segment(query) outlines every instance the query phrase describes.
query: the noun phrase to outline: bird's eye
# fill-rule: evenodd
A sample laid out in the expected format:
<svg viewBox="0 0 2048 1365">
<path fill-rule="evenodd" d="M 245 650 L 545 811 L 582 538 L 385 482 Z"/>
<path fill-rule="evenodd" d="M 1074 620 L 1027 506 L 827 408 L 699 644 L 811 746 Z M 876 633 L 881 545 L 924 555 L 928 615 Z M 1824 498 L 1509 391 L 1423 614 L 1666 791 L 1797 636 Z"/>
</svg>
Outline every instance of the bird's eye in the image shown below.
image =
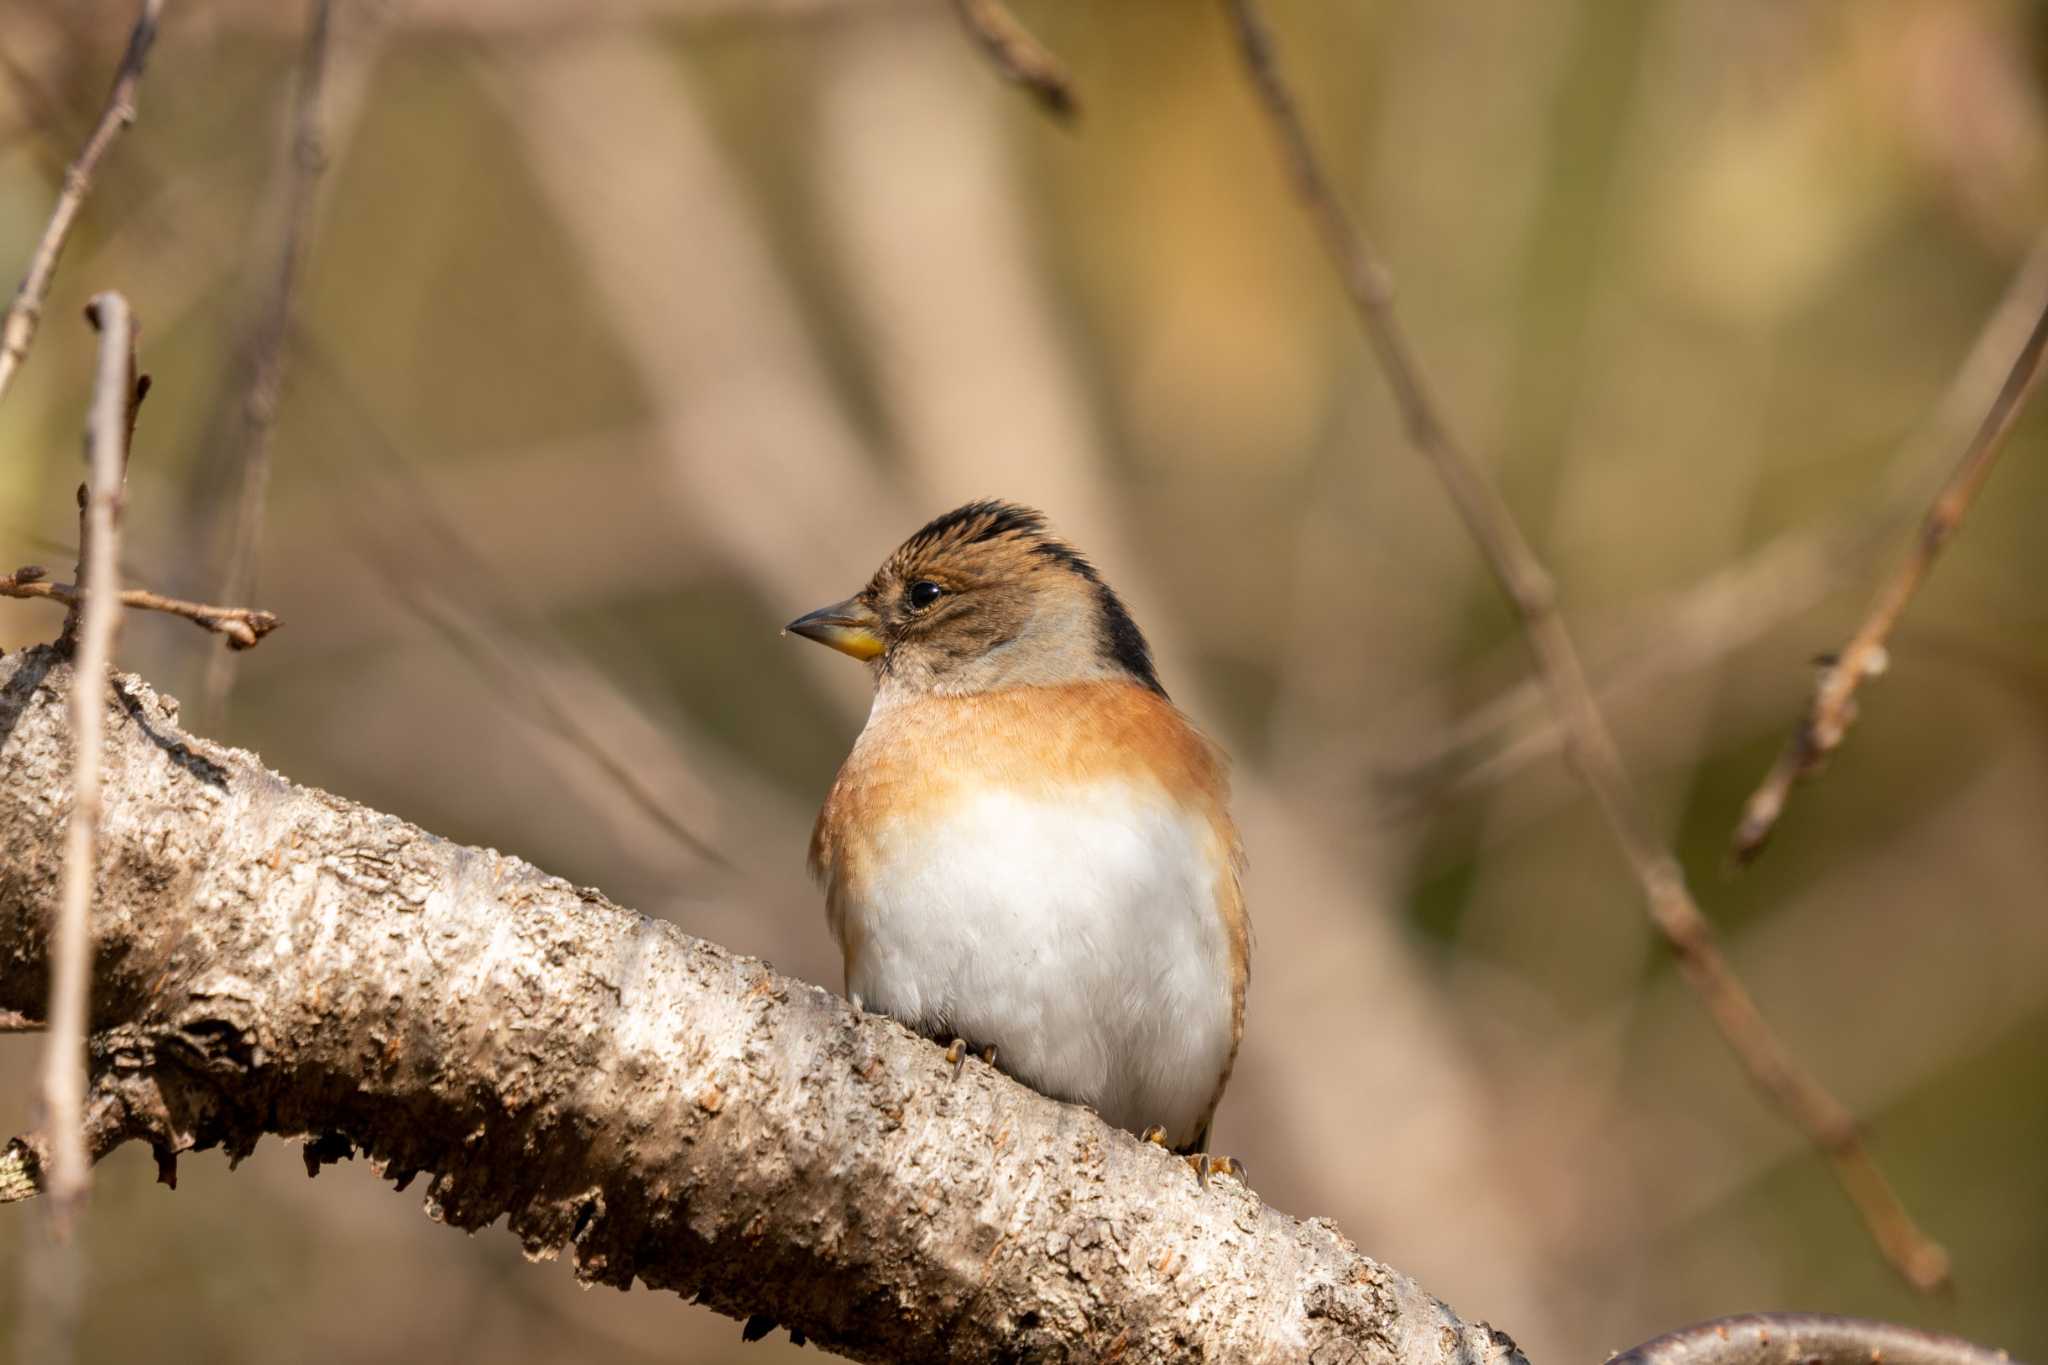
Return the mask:
<svg viewBox="0 0 2048 1365">
<path fill-rule="evenodd" d="M 928 607 L 943 595 L 944 590 L 936 582 L 921 580 L 911 585 L 908 594 L 908 599 L 912 607 L 920 610 Z"/>
</svg>

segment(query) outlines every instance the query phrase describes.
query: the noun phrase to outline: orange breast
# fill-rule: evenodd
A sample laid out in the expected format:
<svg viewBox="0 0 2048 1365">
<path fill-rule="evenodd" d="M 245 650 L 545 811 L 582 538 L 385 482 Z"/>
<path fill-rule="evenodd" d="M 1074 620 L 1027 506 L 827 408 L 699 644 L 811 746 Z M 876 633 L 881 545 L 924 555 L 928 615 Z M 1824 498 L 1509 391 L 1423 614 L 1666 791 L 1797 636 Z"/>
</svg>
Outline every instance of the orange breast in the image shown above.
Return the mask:
<svg viewBox="0 0 2048 1365">
<path fill-rule="evenodd" d="M 1200 808 L 1228 832 L 1228 773 L 1220 753 L 1167 701 L 1143 688 L 1122 682 L 1089 682 L 956 697 L 920 697 L 875 713 L 843 765 L 820 814 L 811 847 L 811 869 L 825 882 L 860 871 L 845 860 L 858 862 L 863 829 L 913 818 L 926 803 L 946 800 L 964 784 L 1055 796 L 1063 785 L 1109 778 L 1150 778 L 1176 800 Z M 1233 830 L 1225 846 L 1236 847 Z"/>
<path fill-rule="evenodd" d="M 921 809 L 958 797 L 963 788 L 999 787 L 1057 800 L 1061 786 L 1109 778 L 1150 779 L 1173 798 L 1203 813 L 1234 863 L 1239 861 L 1237 833 L 1228 811 L 1228 773 L 1224 757 L 1170 702 L 1140 686 L 1119 681 L 1093 681 L 954 697 L 934 696 L 911 699 L 874 713 L 838 775 L 815 826 L 810 853 L 811 870 L 826 887 L 828 919 L 849 960 L 859 954 L 844 907 L 859 892 L 875 861 L 875 831 L 915 821 Z M 1225 923 L 1236 968 L 1234 994 L 1240 1011 L 1249 970 L 1249 930 L 1237 876 L 1219 877 L 1219 912 Z"/>
</svg>

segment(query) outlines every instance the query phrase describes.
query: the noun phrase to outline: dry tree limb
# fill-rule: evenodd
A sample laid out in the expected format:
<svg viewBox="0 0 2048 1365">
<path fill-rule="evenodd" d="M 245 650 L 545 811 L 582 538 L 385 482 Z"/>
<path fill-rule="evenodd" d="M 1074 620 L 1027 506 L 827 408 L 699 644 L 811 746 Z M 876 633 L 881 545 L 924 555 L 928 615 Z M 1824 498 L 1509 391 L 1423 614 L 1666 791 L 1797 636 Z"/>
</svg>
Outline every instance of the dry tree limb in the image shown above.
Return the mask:
<svg viewBox="0 0 2048 1365">
<path fill-rule="evenodd" d="M 1917 1227 L 1866 1149 L 1852 1113 L 1801 1066 L 1764 1018 L 1727 961 L 1686 883 L 1681 866 L 1651 828 L 1555 602 L 1554 585 L 1489 476 L 1453 436 L 1392 309 L 1392 275 L 1341 206 L 1313 149 L 1294 94 L 1279 69 L 1269 27 L 1256 0 L 1223 0 L 1246 71 L 1281 143 L 1294 183 L 1331 257 L 1394 396 L 1410 444 L 1430 463 L 1519 618 L 1571 763 L 1582 777 L 1643 892 L 1650 917 L 1751 1082 L 1825 1154 L 1883 1254 L 1909 1283 L 1928 1291 L 1948 1281 L 1948 1254 Z"/>
<path fill-rule="evenodd" d="M 869 1360 L 978 1362 L 1026 1358 L 1349 1362 L 1353 1365 L 1512 1365 L 1521 1358 L 1506 1337 L 1458 1317 L 1402 1275 L 1359 1254 L 1329 1222 L 1285 1216 L 1228 1178 L 1200 1187 L 1176 1158 L 977 1064 L 954 1079 L 941 1050 L 891 1022 L 490 850 L 460 847 L 377 811 L 285 781 L 253 756 L 181 731 L 174 703 L 125 676 L 106 706 L 107 766 L 91 1085 L 96 1147 L 146 1140 L 169 1176 L 180 1153 L 212 1147 L 243 1156 L 268 1132 L 304 1140 L 313 1166 L 359 1153 L 399 1185 L 422 1173 L 438 1220 L 471 1231 L 501 1220 L 536 1257 L 568 1252 L 584 1281 L 670 1289 L 740 1318 L 764 1313 L 830 1348 Z M 0 943 L 0 1009 L 40 1008 L 76 674 L 57 649 L 35 648 L 0 658 Z M 31 1137 L 0 1153 L 0 1194 L 33 1190 L 46 1168 Z"/>
<path fill-rule="evenodd" d="M 1856 715 L 1855 696 L 1863 680 L 1882 672 L 1888 661 L 1886 642 L 1945 546 L 1953 537 L 1995 465 L 2012 428 L 2039 380 L 2048 339 L 2048 308 L 2044 310 L 1970 442 L 1923 519 L 1913 545 L 1893 575 L 1881 587 L 1864 620 L 1844 648 L 1822 669 L 1808 713 L 1744 808 L 1732 840 L 1732 855 L 1739 865 L 1752 861 L 1768 842 L 1796 782 L 1815 774 L 1842 740 Z"/>
<path fill-rule="evenodd" d="M 1986 1348 L 1960 1338 L 1882 1322 L 1830 1315 L 1801 1313 L 1768 1313 L 1729 1317 L 1697 1324 L 1659 1337 L 1608 1359 L 1607 1365 L 1876 1365 L 2010 1365 L 2010 1353 Z"/>
<path fill-rule="evenodd" d="M 22 281 L 0 327 L 0 398 L 4 395 L 33 342 L 57 263 L 82 208 L 99 163 L 116 136 L 136 119 L 136 94 L 157 29 L 163 0 L 144 0 L 101 116 L 80 153 L 66 170 L 62 190 Z"/>
<path fill-rule="evenodd" d="M 1025 88 L 1053 115 L 1069 120 L 1080 112 L 1078 101 L 1070 76 L 1063 63 L 1017 20 L 1000 0 L 952 0 L 963 25 L 1004 77 Z"/>
<path fill-rule="evenodd" d="M 91 958 L 90 909 L 96 877 L 101 800 L 102 725 L 113 637 L 118 616 L 118 513 L 125 470 L 128 409 L 133 391 L 132 321 L 126 301 L 116 292 L 95 295 L 87 314 L 100 333 L 98 365 L 86 443 L 89 472 L 83 604 L 76 658 L 80 683 L 72 689 L 72 788 L 57 913 L 53 923 L 47 1018 L 49 1024 L 42 1089 L 51 1138 L 47 1181 L 56 1227 L 66 1231 L 90 1182 L 84 1131 L 86 1084 L 86 1027 Z"/>
<path fill-rule="evenodd" d="M 282 239 L 273 285 L 254 330 L 248 352 L 248 384 L 236 417 L 231 447 L 238 456 L 240 481 L 226 567 L 216 596 L 223 601 L 242 601 L 253 594 L 271 471 L 271 440 L 282 398 L 293 306 L 309 250 L 311 221 L 318 182 L 326 162 L 321 126 L 321 98 L 326 76 L 331 29 L 331 0 L 308 0 L 307 25 L 297 70 L 284 194 Z M 236 664 L 231 652 L 219 652 L 209 658 L 202 687 L 201 714 L 217 724 L 233 685 Z"/>
<path fill-rule="evenodd" d="M 229 649 L 250 649 L 282 623 L 274 613 L 246 608 L 217 606 L 168 597 L 148 590 L 124 588 L 117 597 L 121 606 L 133 609 L 155 611 L 186 619 L 203 629 L 221 635 Z M 21 599 L 48 599 L 76 607 L 85 595 L 73 584 L 49 581 L 45 570 L 38 566 L 26 566 L 0 578 L 0 596 Z"/>
</svg>

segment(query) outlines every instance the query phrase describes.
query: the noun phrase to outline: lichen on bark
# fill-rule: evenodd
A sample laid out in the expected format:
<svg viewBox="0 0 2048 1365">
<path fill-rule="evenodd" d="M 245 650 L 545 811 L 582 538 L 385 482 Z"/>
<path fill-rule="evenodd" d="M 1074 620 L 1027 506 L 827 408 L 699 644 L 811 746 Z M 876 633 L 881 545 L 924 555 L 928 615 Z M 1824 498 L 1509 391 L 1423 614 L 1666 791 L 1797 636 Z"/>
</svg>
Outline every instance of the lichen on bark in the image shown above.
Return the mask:
<svg viewBox="0 0 2048 1365">
<path fill-rule="evenodd" d="M 1201 1189 L 1179 1160 L 976 1064 L 954 1079 L 938 1048 L 832 994 L 620 907 L 506 854 L 454 844 L 392 817 L 268 772 L 254 755 L 183 733 L 175 703 L 133 677 L 117 677 L 108 717 L 103 848 L 95 895 L 90 1137 L 96 1156 L 128 1139 L 149 1142 L 168 1177 L 183 1153 L 217 1147 L 238 1158 L 269 1133 L 303 1142 L 309 1168 L 358 1154 L 399 1187 L 421 1176 L 429 1214 L 466 1230 L 503 1220 L 535 1257 L 567 1252 L 586 1281 L 672 1289 L 734 1316 L 764 1315 L 854 1358 L 908 1361 L 1312 1361 L 1474 1365 L 1520 1360 L 1508 1339 L 1456 1315 L 1402 1275 L 1358 1253 L 1330 1223 L 1284 1216 L 1230 1178 Z M 47 989 L 46 935 L 69 799 L 68 664 L 54 649 L 0 658 L 0 1008 L 38 1014 Z M 0 1188 L 34 1183 L 38 1155 L 32 1140 L 0 1156 Z"/>
</svg>

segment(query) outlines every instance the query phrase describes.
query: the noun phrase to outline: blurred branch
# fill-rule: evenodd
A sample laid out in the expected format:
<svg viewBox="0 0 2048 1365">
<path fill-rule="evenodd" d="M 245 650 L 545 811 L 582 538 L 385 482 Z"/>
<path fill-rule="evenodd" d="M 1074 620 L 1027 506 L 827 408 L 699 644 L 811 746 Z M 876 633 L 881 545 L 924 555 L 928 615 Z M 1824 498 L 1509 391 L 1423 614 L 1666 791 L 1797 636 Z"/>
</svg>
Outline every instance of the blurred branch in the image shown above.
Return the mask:
<svg viewBox="0 0 2048 1365">
<path fill-rule="evenodd" d="M 1453 437 L 1393 310 L 1392 275 L 1345 212 L 1319 163 L 1292 90 L 1278 68 L 1271 34 L 1257 0 L 1224 0 L 1246 70 L 1280 141 L 1294 183 L 1329 253 L 1395 397 L 1409 442 L 1433 468 L 1520 619 L 1571 762 L 1586 784 L 1643 891 L 1650 917 L 1750 1080 L 1827 1155 L 1883 1253 L 1910 1283 L 1927 1290 L 1948 1280 L 1948 1255 L 1917 1228 L 1870 1155 L 1850 1112 L 1801 1066 L 1774 1032 L 1728 964 L 1686 883 L 1681 866 L 1650 827 L 1556 604 L 1554 585 L 1487 473 Z"/>
<path fill-rule="evenodd" d="M 82 209 L 100 161 L 114 140 L 137 117 L 136 94 L 157 29 L 163 0 L 144 0 L 103 111 L 82 150 L 66 170 L 63 186 L 27 271 L 0 326 L 0 398 L 4 396 L 33 341 L 59 258 Z"/>
<path fill-rule="evenodd" d="M 320 119 L 331 28 L 331 0 L 309 0 L 306 32 L 298 64 L 284 197 L 284 224 L 274 284 L 255 331 L 249 353 L 248 387 L 241 402 L 234 446 L 239 453 L 240 485 L 228 561 L 217 596 L 229 602 L 251 596 L 260 552 L 271 465 L 270 446 L 281 398 L 291 330 L 290 320 L 298 282 L 303 275 L 316 187 L 326 162 Z M 200 713 L 211 723 L 219 723 L 236 671 L 231 650 L 210 657 L 203 684 Z"/>
<path fill-rule="evenodd" d="M 391 20 L 408 35 L 543 43 L 573 36 L 659 25 L 704 32 L 751 26 L 828 20 L 836 16 L 930 7 L 936 0 L 498 0 L 482 6 L 471 0 L 410 0 L 401 7 L 392 7 Z M 219 21 L 248 31 L 277 32 L 287 29 L 289 9 L 270 0 L 222 0 L 212 7 Z"/>
<path fill-rule="evenodd" d="M 224 607 L 186 601 L 139 589 L 124 589 L 118 593 L 119 604 L 127 608 L 160 612 L 186 619 L 203 629 L 223 636 L 229 649 L 252 648 L 282 623 L 272 612 L 236 607 Z M 76 608 L 87 595 L 71 584 L 47 581 L 46 571 L 37 566 L 26 566 L 0 578 L 0 596 L 21 599 L 47 598 Z"/>
<path fill-rule="evenodd" d="M 1939 472 L 1930 466 L 1970 434 L 2006 374 L 2009 354 L 2022 344 L 2033 319 L 2048 306 L 2048 232 L 2039 237 L 1985 320 L 1929 418 L 1901 445 L 1889 462 L 1880 506 L 1785 532 L 1739 561 L 1627 615 L 1601 632 L 1609 647 L 1590 649 L 1596 691 L 1604 703 L 1640 693 L 1651 683 L 1693 672 L 1743 649 L 1864 573 L 1885 543 L 1923 508 Z M 1562 747 L 1556 716 L 1547 710 L 1541 680 L 1527 679 L 1505 690 L 1380 769 L 1381 783 L 1416 803 L 1446 799 L 1491 786 Z M 1484 747 L 1489 751 L 1466 764 L 1460 758 Z M 1621 641 L 1638 648 L 1624 659 Z"/>
<path fill-rule="evenodd" d="M 1068 120 L 1078 113 L 1078 102 L 1069 74 L 1060 60 L 1031 34 L 999 0 L 951 0 L 966 29 L 1005 78 L 1027 89 L 1051 114 Z"/>
<path fill-rule="evenodd" d="M 626 762 L 596 731 L 587 713 L 596 682 L 585 672 L 565 689 L 556 676 L 570 671 L 572 652 L 518 595 L 502 589 L 495 571 L 482 560 L 457 520 L 440 509 L 419 479 L 416 467 L 316 335 L 297 337 L 312 367 L 356 416 L 393 484 L 374 516 L 349 499 L 338 504 L 357 521 L 361 537 L 373 545 L 358 556 L 391 587 L 391 597 L 439 634 L 469 665 L 483 684 L 514 702 L 537 727 L 577 751 L 629 805 L 696 857 L 722 869 L 733 865 L 717 846 L 676 813 L 674 799 L 656 791 L 634 763 Z M 414 524 L 396 538 L 412 562 L 431 552 L 441 560 L 422 576 L 401 572 L 399 547 L 385 548 L 386 529 L 408 520 Z M 489 619 L 517 619 L 526 628 L 517 636 L 496 636 L 484 626 Z M 440 594 L 421 590 L 420 577 L 442 589 Z M 544 637 L 539 643 L 523 638 L 537 631 Z M 360 488 L 374 490 L 373 481 L 361 481 Z"/>
<path fill-rule="evenodd" d="M 503 1218 L 533 1257 L 569 1252 L 585 1282 L 670 1288 L 735 1317 L 764 1314 L 862 1359 L 968 1362 L 1107 1354 L 1128 1361 L 1321 1359 L 1447 1365 L 1520 1360 L 1507 1338 L 1457 1317 L 1400 1274 L 1359 1255 L 1326 1221 L 1297 1222 L 1227 1179 L 1203 1189 L 1174 1158 L 979 1065 L 953 1080 L 940 1050 L 893 1023 L 491 851 L 456 846 L 394 818 L 269 774 L 256 757 L 180 731 L 174 703 L 126 677 L 105 709 L 108 776 L 91 1093 L 107 1144 L 146 1140 L 169 1176 L 180 1153 L 214 1147 L 245 1156 L 266 1132 L 306 1139 L 311 1167 L 361 1152 L 397 1184 L 431 1172 L 427 1198 L 438 1220 L 471 1231 Z M 0 1008 L 33 1008 L 49 967 L 48 932 L 76 675 L 57 650 L 38 647 L 0 661 L 0 941 Z M 32 1137 L 0 1156 L 0 1195 L 24 1193 L 46 1177 Z"/>
<path fill-rule="evenodd" d="M 1864 679 L 1884 671 L 1888 661 L 1887 641 L 1944 547 L 1953 537 L 1995 465 L 2010 432 L 2040 376 L 2044 348 L 2048 348 L 2048 309 L 2044 309 L 1970 443 L 1924 518 L 1916 540 L 1898 569 L 1881 587 L 1862 624 L 1841 652 L 1823 668 L 1806 717 L 1746 804 L 1733 839 L 1733 854 L 1738 863 L 1750 862 L 1760 853 L 1776 826 L 1795 783 L 1816 773 L 1843 738 L 1856 713 L 1855 696 Z"/>
<path fill-rule="evenodd" d="M 2009 1365 L 2011 1355 L 1954 1337 L 1881 1322 L 1822 1314 L 1768 1313 L 1722 1318 L 1681 1329 L 1611 1357 L 1606 1365 L 1876 1365 Z"/>
</svg>

